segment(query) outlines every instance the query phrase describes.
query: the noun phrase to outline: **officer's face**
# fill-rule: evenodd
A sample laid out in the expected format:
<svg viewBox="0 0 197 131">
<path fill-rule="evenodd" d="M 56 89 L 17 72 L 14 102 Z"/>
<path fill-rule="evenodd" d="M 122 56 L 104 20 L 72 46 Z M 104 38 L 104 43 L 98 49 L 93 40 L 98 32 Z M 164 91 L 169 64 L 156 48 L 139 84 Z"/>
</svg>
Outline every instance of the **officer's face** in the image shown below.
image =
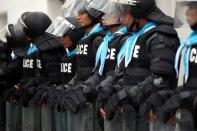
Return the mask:
<svg viewBox="0 0 197 131">
<path fill-rule="evenodd" d="M 193 8 L 188 8 L 186 12 L 187 21 L 189 24 L 190 25 L 195 24 L 193 23 L 197 22 L 197 9 Z"/>
<path fill-rule="evenodd" d="M 83 12 L 84 13 L 78 13 L 77 20 L 80 27 L 83 27 L 91 24 L 92 22 L 90 18 L 87 13 Z"/>
<path fill-rule="evenodd" d="M 134 18 L 129 12 L 122 15 L 124 16 L 121 17 L 121 21 L 123 21 L 123 24 L 128 28 L 130 28 L 133 22 L 134 22 Z"/>
<path fill-rule="evenodd" d="M 61 40 L 63 44 L 64 48 L 68 48 L 72 46 L 73 42 L 72 41 L 68 35 L 66 35 L 62 37 Z"/>
</svg>

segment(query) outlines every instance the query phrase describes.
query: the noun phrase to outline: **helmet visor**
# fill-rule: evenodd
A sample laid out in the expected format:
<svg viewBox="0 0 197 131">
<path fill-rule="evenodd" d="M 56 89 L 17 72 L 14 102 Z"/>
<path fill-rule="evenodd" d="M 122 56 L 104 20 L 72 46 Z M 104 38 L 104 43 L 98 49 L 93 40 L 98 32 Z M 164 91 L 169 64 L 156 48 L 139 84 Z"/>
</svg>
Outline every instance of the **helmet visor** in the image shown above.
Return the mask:
<svg viewBox="0 0 197 131">
<path fill-rule="evenodd" d="M 62 37 L 69 29 L 73 29 L 76 27 L 68 21 L 62 17 L 58 16 L 54 21 L 48 28 L 46 31 L 46 32 L 54 35 L 58 37 Z"/>
<path fill-rule="evenodd" d="M 108 26 L 118 24 L 122 24 L 123 20 L 122 21 L 122 17 L 126 12 L 127 14 L 130 10 L 130 6 L 125 4 L 122 4 L 111 1 L 109 1 L 106 9 L 104 17 L 103 18 L 103 22 L 102 20 L 103 25 Z"/>
</svg>

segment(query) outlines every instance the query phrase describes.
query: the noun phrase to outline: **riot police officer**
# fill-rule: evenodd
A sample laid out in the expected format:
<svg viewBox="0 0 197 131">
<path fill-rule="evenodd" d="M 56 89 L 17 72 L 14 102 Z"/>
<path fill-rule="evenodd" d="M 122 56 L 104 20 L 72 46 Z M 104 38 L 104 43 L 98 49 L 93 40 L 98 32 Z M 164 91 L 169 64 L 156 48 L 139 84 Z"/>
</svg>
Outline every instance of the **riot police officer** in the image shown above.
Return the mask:
<svg viewBox="0 0 197 131">
<path fill-rule="evenodd" d="M 186 26 L 187 22 L 192 30 L 192 32 L 186 40 L 182 42 L 182 43 L 179 47 L 176 54 L 175 64 L 175 68 L 177 73 L 177 78 L 179 75 L 179 66 L 181 63 L 180 58 L 181 60 L 181 53 L 183 57 L 183 64 L 184 68 L 183 73 L 184 78 L 183 81 L 183 85 L 176 88 L 176 90 L 172 93 L 167 98 L 163 100 L 162 106 L 158 109 L 158 113 L 157 116 L 162 122 L 166 122 L 171 118 L 169 117 L 174 115 L 177 121 L 177 125 L 178 125 L 180 130 L 183 131 L 190 130 L 194 130 L 194 118 L 192 113 L 196 114 L 195 113 L 196 107 L 196 100 L 194 100 L 197 94 L 196 87 L 196 73 L 194 73 L 196 70 L 196 61 L 195 63 L 196 57 L 195 53 L 196 49 L 197 37 L 196 32 L 197 26 L 197 2 L 193 1 L 190 1 L 186 2 L 177 2 L 177 10 L 176 15 L 178 22 L 174 23 L 179 25 L 180 27 L 180 23 Z M 160 98 L 165 98 L 164 95 L 163 96 L 161 92 L 157 93 L 162 97 Z M 184 19 L 184 15 L 186 15 L 186 20 Z M 192 107 L 194 103 L 194 110 Z M 156 93 L 155 95 L 159 96 Z M 176 111 L 176 116 L 175 114 Z"/>
<path fill-rule="evenodd" d="M 23 88 L 25 95 L 23 95 L 22 99 L 21 97 L 22 103 L 27 104 L 27 103 L 32 97 L 31 104 L 32 105 L 37 105 L 41 96 L 42 95 L 37 96 L 37 95 L 33 98 L 32 98 L 36 92 L 40 93 L 41 92 L 45 92 L 43 91 L 48 90 L 49 87 L 44 85 L 50 85 L 59 84 L 60 82 L 59 78 L 60 74 L 59 70 L 59 66 L 64 53 L 64 49 L 60 42 L 58 38 L 50 34 L 45 32 L 48 27 L 50 26 L 51 22 L 50 18 L 45 14 L 41 12 L 31 12 L 24 17 L 20 19 L 23 26 L 23 30 L 25 33 L 27 37 L 28 41 L 32 43 L 32 47 L 29 51 L 31 52 L 29 53 L 36 52 L 36 72 L 34 73 L 34 77 L 29 80 L 27 84 L 26 88 Z M 44 86 L 39 86 L 42 85 Z"/>
<path fill-rule="evenodd" d="M 118 1 L 121 3 L 126 4 L 130 4 L 130 13 L 128 14 L 130 19 L 130 28 L 134 33 L 126 40 L 119 53 L 117 59 L 117 64 L 119 68 L 124 67 L 126 68 L 121 78 L 114 86 L 114 88 L 108 88 L 107 93 L 118 92 L 111 96 L 107 103 L 103 108 L 101 113 L 106 119 L 111 120 L 113 117 L 116 110 L 119 105 L 127 103 L 131 104 L 136 111 L 138 110 L 138 106 L 143 103 L 148 96 L 153 93 L 164 88 L 173 88 L 176 84 L 176 77 L 174 67 L 174 59 L 179 42 L 176 32 L 173 27 L 173 19 L 165 15 L 162 11 L 157 8 L 154 0 L 136 0 L 134 1 L 129 1 L 128 3 L 124 1 Z M 138 130 L 144 130 L 148 128 L 145 126 L 137 126 Z"/>
<path fill-rule="evenodd" d="M 60 37 L 63 45 L 65 49 L 66 53 L 63 58 L 61 62 L 60 68 L 61 76 L 61 84 L 54 89 L 52 89 L 45 93 L 44 94 L 42 97 L 40 104 L 42 105 L 44 103 L 48 103 L 48 106 L 53 109 L 59 105 L 61 104 L 61 100 L 66 89 L 66 86 L 63 85 L 65 85 L 75 76 L 76 70 L 76 46 L 78 42 L 84 35 L 84 31 L 80 30 L 78 27 L 77 21 L 75 17 L 66 17 L 65 19 L 61 17 L 57 17 L 54 23 L 54 24 L 51 25 L 47 31 L 48 32 L 56 36 Z M 56 26 L 58 22 L 60 23 L 58 27 L 55 27 L 55 24 Z"/>
<path fill-rule="evenodd" d="M 125 12 L 125 10 L 121 8 L 116 4 L 112 3 L 109 2 L 107 8 L 108 10 L 105 11 L 105 14 L 103 18 L 102 25 L 108 30 L 106 36 L 102 39 L 100 40 L 100 44 L 97 49 L 95 61 L 95 68 L 92 76 L 89 77 L 84 83 L 77 87 L 80 88 L 72 95 L 78 95 L 82 97 L 78 99 L 80 100 L 80 99 L 84 99 L 88 100 L 81 103 L 82 105 L 86 102 L 89 101 L 93 102 L 95 99 L 97 95 L 97 88 L 101 88 L 97 85 L 99 85 L 102 80 L 103 80 L 102 85 L 111 78 L 110 76 L 112 75 L 116 65 L 116 57 L 121 46 L 122 40 L 123 38 L 124 40 L 127 35 L 127 29 L 126 27 L 122 25 L 122 19 L 121 21 L 122 12 Z"/>
<path fill-rule="evenodd" d="M 73 77 L 72 82 L 74 81 L 74 84 L 69 82 L 69 84 L 76 87 L 77 90 L 78 86 L 77 85 L 81 84 L 91 75 L 94 68 L 96 51 L 97 48 L 100 43 L 100 42 L 105 35 L 105 31 L 103 31 L 103 27 L 101 23 L 100 24 L 103 14 L 104 14 L 103 9 L 105 8 L 101 5 L 106 4 L 101 2 L 100 5 L 96 6 L 91 6 L 96 4 L 89 3 L 89 6 L 85 7 L 85 9 L 82 9 L 78 11 L 78 15 L 77 18 L 79 26 L 79 28 L 85 31 L 86 32 L 85 35 L 77 44 L 76 61 L 77 65 L 76 70 L 76 74 L 74 78 Z M 76 104 L 74 104 L 72 97 L 73 91 L 69 91 L 69 93 L 64 97 L 69 97 L 71 103 L 68 104 L 72 105 L 68 107 L 71 107 Z M 67 102 L 65 101 L 66 102 L 62 102 L 62 108 L 66 108 L 67 106 Z M 76 109 L 76 107 L 75 109 L 70 109 L 73 110 L 75 113 Z M 66 98 L 62 100 L 66 100 L 68 98 Z M 82 99 L 81 99 L 82 101 L 84 100 Z M 71 93 L 71 97 L 70 95 Z"/>
</svg>

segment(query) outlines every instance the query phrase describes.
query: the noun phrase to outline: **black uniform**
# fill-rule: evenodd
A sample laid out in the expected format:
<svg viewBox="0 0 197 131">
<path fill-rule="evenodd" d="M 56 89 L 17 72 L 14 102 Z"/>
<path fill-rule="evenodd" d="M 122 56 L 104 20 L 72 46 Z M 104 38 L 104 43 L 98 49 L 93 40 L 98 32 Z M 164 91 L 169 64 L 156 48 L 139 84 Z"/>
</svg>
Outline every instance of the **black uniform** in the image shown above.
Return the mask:
<svg viewBox="0 0 197 131">
<path fill-rule="evenodd" d="M 95 49 L 99 46 L 96 44 L 100 43 L 100 39 L 102 39 L 105 35 L 105 31 L 100 31 L 102 32 L 95 33 L 91 35 L 84 39 L 82 39 L 78 42 L 77 46 L 76 61 L 77 65 L 76 70 L 76 84 L 83 82 L 91 75 L 95 65 L 95 59 L 96 51 Z"/>
<path fill-rule="evenodd" d="M 105 92 L 108 92 L 108 94 L 118 91 L 117 93 L 112 96 L 105 107 L 106 114 L 108 114 L 107 119 L 111 120 L 113 118 L 113 114 L 116 109 L 117 105 L 126 100 L 130 100 L 125 103 L 132 103 L 132 106 L 136 107 L 141 104 L 153 93 L 163 89 L 175 89 L 177 81 L 176 78 L 176 74 L 174 68 L 174 60 L 175 56 L 179 43 L 178 37 L 176 32 L 170 24 L 165 24 L 159 23 L 156 27 L 143 34 L 143 35 L 139 36 L 135 45 L 132 60 L 129 64 L 125 71 L 124 66 L 124 62 L 121 63 L 120 68 L 116 68 L 114 77 L 120 77 L 120 78 L 113 88 L 109 87 L 105 89 Z M 117 102 L 113 105 L 115 98 Z M 128 97 L 130 99 L 124 99 Z M 111 105 L 114 108 L 110 108 Z"/>
<path fill-rule="evenodd" d="M 68 82 L 75 76 L 76 70 L 76 54 L 73 52 L 72 53 L 74 54 L 70 55 L 68 53 L 67 51 L 67 53 L 63 58 L 60 65 L 59 71 L 61 76 L 60 75 L 61 84 L 57 86 L 51 86 L 51 87 L 48 91 L 43 94 L 40 101 L 40 105 L 45 104 L 47 103 L 49 108 L 54 109 L 58 107 L 58 110 L 60 110 L 59 106 L 61 103 L 61 101 L 68 87 L 67 86 Z M 76 50 L 72 50 L 74 51 Z"/>
<path fill-rule="evenodd" d="M 63 46 L 62 46 L 60 41 L 54 36 L 46 33 L 42 36 L 37 38 L 35 41 L 35 43 L 37 47 L 39 52 L 36 59 L 37 67 L 35 77 L 36 77 L 38 81 L 38 85 L 44 84 L 44 83 L 48 82 L 51 84 L 58 84 L 61 82 L 59 78 L 60 76 L 60 64 L 62 59 L 65 52 Z"/>
<path fill-rule="evenodd" d="M 62 60 L 61 65 L 61 70 L 60 68 L 61 76 L 61 84 L 66 84 L 75 76 L 76 70 L 76 54 L 75 54 L 71 56 L 69 56 L 65 55 Z"/>
<path fill-rule="evenodd" d="M 127 38 L 129 34 L 130 33 L 124 33 L 126 34 L 119 35 L 113 39 L 113 40 L 109 42 L 108 47 L 108 49 L 105 63 L 104 67 L 103 74 L 101 77 L 98 72 L 99 72 L 98 69 L 99 71 L 100 64 L 98 64 L 95 71 L 94 70 L 94 75 L 101 79 L 98 79 L 97 81 L 91 78 L 91 76 L 87 81 L 86 79 L 86 83 L 93 87 L 94 88 L 96 88 L 93 90 L 98 90 L 99 92 L 100 88 L 105 88 L 106 84 L 105 86 L 106 82 L 112 81 L 111 80 L 111 79 L 114 75 L 114 71 L 116 66 L 117 60 L 117 58 L 116 60 L 119 51 L 124 43 L 124 42 Z M 107 84 L 111 84 L 113 83 L 109 83 Z M 102 41 L 103 40 L 99 41 L 102 42 Z"/>
<path fill-rule="evenodd" d="M 29 51 L 31 47 L 32 46 L 34 45 L 32 43 L 29 47 L 29 48 L 26 52 L 25 56 L 23 58 L 23 65 L 22 63 L 23 70 L 23 74 L 22 78 L 18 84 L 17 84 L 19 87 L 26 88 L 26 87 L 28 83 L 34 76 L 36 69 L 36 58 L 38 51 L 37 49 L 33 51 L 29 52 L 31 51 Z"/>
<path fill-rule="evenodd" d="M 174 58 L 177 48 L 179 44 L 176 31 L 171 27 L 166 25 L 161 25 L 147 32 L 138 38 L 138 39 L 135 46 L 132 60 L 129 64 L 123 77 L 120 84 L 127 85 L 135 85 L 143 81 L 149 76 L 154 73 L 157 74 L 167 75 L 169 78 L 171 87 L 173 87 L 176 85 L 176 81 L 175 72 L 173 66 L 174 62 Z M 168 29 L 169 30 L 164 30 L 164 29 Z M 136 51 L 137 53 L 134 52 Z"/>
<path fill-rule="evenodd" d="M 60 69 L 61 61 L 64 55 L 65 51 L 65 50 L 58 38 L 50 34 L 46 33 L 38 38 L 33 42 L 36 43 L 36 47 L 38 48 L 38 52 L 36 58 L 36 71 L 34 77 L 30 86 L 29 89 L 33 88 L 34 91 L 30 94 L 35 96 L 30 100 L 29 104 L 32 106 L 37 106 L 39 103 L 42 95 L 51 88 L 55 87 L 53 86 L 55 85 L 59 85 L 61 82 L 61 76 Z"/>
<path fill-rule="evenodd" d="M 14 86 L 11 90 L 12 90 L 11 96 L 15 99 L 15 101 L 19 101 L 23 104 L 26 105 L 29 98 L 29 94 L 33 94 L 34 93 L 33 89 L 31 92 L 29 89 L 30 86 L 34 83 L 33 79 L 35 74 L 36 68 L 36 59 L 38 51 L 37 48 L 33 50 L 32 49 L 33 44 L 29 44 L 26 49 L 24 53 L 24 55 L 21 59 L 21 63 L 20 68 L 21 66 L 23 73 L 22 71 L 22 76 L 19 82 L 14 85 L 16 85 L 21 89 L 17 90 L 16 89 Z"/>
<path fill-rule="evenodd" d="M 183 86 L 177 87 L 175 91 L 173 93 L 169 94 L 168 93 L 169 97 L 163 100 L 163 104 L 162 106 L 157 112 L 158 117 L 164 122 L 166 122 L 169 118 L 170 115 L 169 114 L 178 110 L 179 109 L 183 108 L 189 112 L 189 115 L 193 112 L 195 116 L 197 114 L 196 111 L 197 100 L 196 98 L 197 94 L 196 81 L 197 76 L 195 72 L 197 68 L 196 57 L 197 46 L 196 45 L 192 45 L 194 46 L 191 46 L 191 50 L 189 54 L 189 76 L 186 82 L 184 82 Z M 193 122 L 193 118 L 191 119 L 189 118 L 192 118 L 188 116 L 188 117 L 185 118 L 183 114 L 183 117 L 179 118 L 178 119 L 185 121 L 185 119 L 189 119 L 188 121 L 190 121 L 191 120 Z M 188 127 L 183 125 L 184 129 L 185 128 Z M 188 124 L 192 124 L 189 122 L 188 122 Z M 184 114 L 187 116 L 188 114 Z M 160 91 L 159 93 L 161 94 Z"/>
<path fill-rule="evenodd" d="M 189 63 L 189 75 L 188 79 L 186 83 L 184 83 L 184 87 L 187 88 L 191 88 L 196 89 L 197 81 L 197 74 L 195 73 L 197 70 L 197 57 L 196 53 L 197 49 L 197 45 L 193 45 L 195 46 L 192 46 L 190 54 Z"/>
</svg>

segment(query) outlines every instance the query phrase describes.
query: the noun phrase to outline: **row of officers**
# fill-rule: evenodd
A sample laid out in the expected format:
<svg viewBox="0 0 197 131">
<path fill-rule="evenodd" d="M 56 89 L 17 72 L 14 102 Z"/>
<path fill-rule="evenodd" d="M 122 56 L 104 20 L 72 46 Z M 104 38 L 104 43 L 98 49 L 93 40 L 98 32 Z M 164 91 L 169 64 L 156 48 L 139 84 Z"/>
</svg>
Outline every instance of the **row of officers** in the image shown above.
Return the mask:
<svg viewBox="0 0 197 131">
<path fill-rule="evenodd" d="M 197 112 L 197 92 L 196 88 L 197 82 L 197 14 L 197 1 L 180 2 L 179 4 L 187 8 L 185 15 L 192 32 L 186 40 L 181 42 L 174 27 L 175 23 L 184 23 L 186 20 L 181 19 L 177 20 L 168 16 L 157 7 L 155 0 L 114 0 L 100 1 L 94 0 L 79 9 L 73 9 L 77 13 L 76 17 L 71 16 L 66 18 L 58 17 L 52 22 L 50 18 L 43 12 L 27 12 L 23 13 L 16 24 L 10 24 L 0 32 L 5 33 L 4 38 L 0 43 L 0 74 L 1 94 L 4 99 L 11 103 L 20 104 L 26 107 L 48 106 L 52 110 L 57 110 L 61 112 L 68 110 L 75 114 L 81 110 L 87 102 L 92 103 L 95 107 L 95 112 L 99 118 L 98 121 L 108 120 L 109 121 L 113 120 L 116 111 L 123 105 L 127 104 L 131 106 L 137 115 L 135 121 L 139 121 L 135 126 L 137 131 L 142 131 L 149 130 L 149 120 L 146 118 L 152 113 L 152 118 L 160 120 L 165 123 L 174 116 L 175 112 L 181 108 L 187 109 L 189 113 L 195 116 Z M 180 87 L 177 86 L 179 73 L 179 68 L 182 57 L 183 63 L 184 84 Z M 188 130 L 187 124 L 182 129 Z"/>
</svg>

